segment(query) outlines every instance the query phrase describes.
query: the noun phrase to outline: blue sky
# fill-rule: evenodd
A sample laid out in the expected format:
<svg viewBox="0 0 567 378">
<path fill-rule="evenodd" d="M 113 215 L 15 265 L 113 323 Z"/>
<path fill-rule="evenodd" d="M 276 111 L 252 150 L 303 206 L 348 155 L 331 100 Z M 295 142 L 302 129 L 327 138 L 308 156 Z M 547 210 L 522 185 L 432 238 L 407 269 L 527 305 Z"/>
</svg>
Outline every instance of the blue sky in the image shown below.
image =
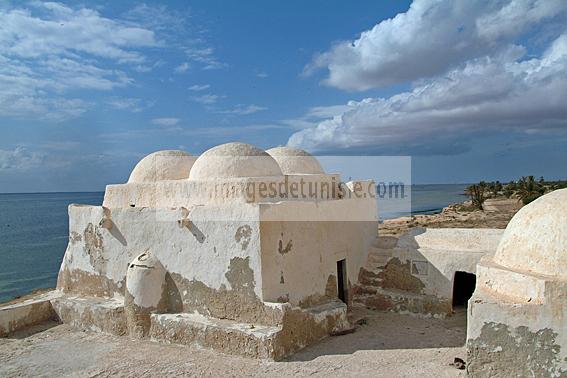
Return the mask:
<svg viewBox="0 0 567 378">
<path fill-rule="evenodd" d="M 150 3 L 126 2 L 0 2 L 0 192 L 73 191 L 102 190 L 105 184 L 124 182 L 135 163 L 144 155 L 160 149 L 183 149 L 196 155 L 216 144 L 238 140 L 265 148 L 289 144 L 321 155 L 412 155 L 414 183 L 449 183 L 496 179 L 507 180 L 528 174 L 567 179 L 567 105 L 567 5 L 561 1 L 500 0 L 496 1 L 356 1 L 189 1 Z"/>
</svg>

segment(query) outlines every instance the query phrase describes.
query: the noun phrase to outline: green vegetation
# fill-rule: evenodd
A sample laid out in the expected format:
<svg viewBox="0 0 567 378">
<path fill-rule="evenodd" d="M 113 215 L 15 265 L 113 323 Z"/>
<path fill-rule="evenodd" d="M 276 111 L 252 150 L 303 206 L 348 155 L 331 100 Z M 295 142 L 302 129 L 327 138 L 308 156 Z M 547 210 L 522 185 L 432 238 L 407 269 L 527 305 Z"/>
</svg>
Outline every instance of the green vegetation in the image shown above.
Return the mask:
<svg viewBox="0 0 567 378">
<path fill-rule="evenodd" d="M 488 186 L 485 182 L 481 181 L 480 183 L 471 185 L 465 189 L 465 194 L 471 197 L 472 206 L 476 209 L 483 210 L 483 204 L 487 198 L 486 194 Z"/>
<path fill-rule="evenodd" d="M 528 204 L 542 195 L 545 194 L 546 189 L 543 180 L 536 182 L 533 176 L 529 176 L 527 177 L 523 177 L 519 180 L 518 185 L 518 189 L 516 193 L 523 204 Z"/>
<path fill-rule="evenodd" d="M 524 205 L 533 201 L 544 194 L 558 189 L 567 188 L 567 181 L 546 181 L 542 175 L 537 181 L 533 176 L 521 177 L 518 181 L 512 181 L 504 186 L 498 181 L 487 183 L 483 181 L 479 183 L 468 186 L 465 190 L 465 194 L 471 198 L 472 208 L 480 210 L 483 210 L 483 205 L 486 199 L 491 198 L 495 198 L 502 195 L 508 198 L 518 198 Z"/>
</svg>

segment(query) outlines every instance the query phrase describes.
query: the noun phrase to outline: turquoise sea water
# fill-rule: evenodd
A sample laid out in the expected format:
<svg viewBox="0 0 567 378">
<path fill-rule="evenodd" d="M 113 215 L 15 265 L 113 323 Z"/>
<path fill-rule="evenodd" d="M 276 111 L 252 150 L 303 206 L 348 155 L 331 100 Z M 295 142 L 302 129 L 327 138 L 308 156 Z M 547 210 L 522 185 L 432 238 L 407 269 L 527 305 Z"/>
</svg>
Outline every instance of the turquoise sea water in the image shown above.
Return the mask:
<svg viewBox="0 0 567 378">
<path fill-rule="evenodd" d="M 68 241 L 68 219 L 67 206 L 72 203 L 100 205 L 103 199 L 103 192 L 98 193 L 49 193 L 27 194 L 0 194 L 0 275 L 0 302 L 28 293 L 35 289 L 55 286 L 58 272 Z M 411 189 L 411 209 L 414 214 L 435 213 L 451 203 L 462 202 L 465 198 L 462 194 L 466 185 L 414 185 Z M 406 215 L 408 213 L 380 213 L 381 218 L 388 218 Z"/>
</svg>

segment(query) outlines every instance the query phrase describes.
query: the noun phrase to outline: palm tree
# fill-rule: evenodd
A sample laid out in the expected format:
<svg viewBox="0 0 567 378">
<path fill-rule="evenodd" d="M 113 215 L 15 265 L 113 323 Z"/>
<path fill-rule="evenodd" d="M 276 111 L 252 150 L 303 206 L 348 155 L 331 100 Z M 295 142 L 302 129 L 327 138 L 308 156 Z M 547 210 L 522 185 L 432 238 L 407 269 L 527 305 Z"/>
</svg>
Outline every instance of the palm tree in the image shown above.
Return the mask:
<svg viewBox="0 0 567 378">
<path fill-rule="evenodd" d="M 524 205 L 529 203 L 533 201 L 545 193 L 545 187 L 539 183 L 535 181 L 534 176 L 529 176 L 527 177 L 523 177 L 519 180 L 518 185 L 518 189 L 517 193 L 519 197 Z"/>
<path fill-rule="evenodd" d="M 508 198 L 510 198 L 515 192 L 517 188 L 516 182 L 512 181 L 511 182 L 507 184 L 504 188 L 504 195 Z"/>
<path fill-rule="evenodd" d="M 485 193 L 487 189 L 487 186 L 485 182 L 481 181 L 481 183 L 468 186 L 465 190 L 465 194 L 471 197 L 472 206 L 480 210 L 483 210 L 483 204 L 486 199 Z"/>
</svg>

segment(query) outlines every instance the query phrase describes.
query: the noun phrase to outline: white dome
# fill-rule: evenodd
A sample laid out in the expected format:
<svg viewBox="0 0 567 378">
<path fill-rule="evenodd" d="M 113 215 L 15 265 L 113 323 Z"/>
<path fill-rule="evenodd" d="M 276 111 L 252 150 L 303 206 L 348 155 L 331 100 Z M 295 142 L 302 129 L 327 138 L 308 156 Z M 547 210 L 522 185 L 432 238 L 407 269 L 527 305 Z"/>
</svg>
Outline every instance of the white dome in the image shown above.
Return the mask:
<svg viewBox="0 0 567 378">
<path fill-rule="evenodd" d="M 191 168 L 197 159 L 186 152 L 178 150 L 163 150 L 148 155 L 138 162 L 132 172 L 128 181 L 130 183 L 153 182 L 167 180 L 179 180 L 188 178 Z"/>
<path fill-rule="evenodd" d="M 512 218 L 505 231 L 495 254 L 494 261 L 499 264 L 517 270 L 530 271 L 536 273 L 567 278 L 567 188 L 554 191 L 539 198 L 533 202 L 525 206 Z"/>
<path fill-rule="evenodd" d="M 283 173 L 288 175 L 297 174 L 325 174 L 318 160 L 310 154 L 303 150 L 289 147 L 277 147 L 265 151 L 269 154 L 277 161 Z"/>
<path fill-rule="evenodd" d="M 254 146 L 247 144 L 234 142 L 220 145 L 212 148 L 204 152 L 196 161 L 191 170 L 189 179 L 194 180 L 203 180 L 219 178 L 258 177 L 282 176 L 281 169 L 275 160 L 268 154 L 264 151 Z"/>
</svg>

